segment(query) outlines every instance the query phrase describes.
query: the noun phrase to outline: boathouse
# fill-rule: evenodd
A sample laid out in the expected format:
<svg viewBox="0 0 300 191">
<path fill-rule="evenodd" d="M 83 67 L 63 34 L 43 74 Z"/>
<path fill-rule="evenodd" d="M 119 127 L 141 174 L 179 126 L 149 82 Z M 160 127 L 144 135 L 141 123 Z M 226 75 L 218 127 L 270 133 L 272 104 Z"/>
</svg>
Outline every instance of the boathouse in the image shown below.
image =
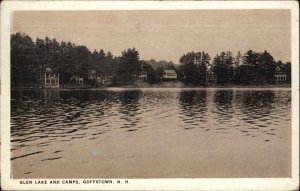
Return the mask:
<svg viewBox="0 0 300 191">
<path fill-rule="evenodd" d="M 70 82 L 74 84 L 75 83 L 77 85 L 82 85 L 83 83 L 83 75 L 74 75 L 70 78 Z"/>
</svg>

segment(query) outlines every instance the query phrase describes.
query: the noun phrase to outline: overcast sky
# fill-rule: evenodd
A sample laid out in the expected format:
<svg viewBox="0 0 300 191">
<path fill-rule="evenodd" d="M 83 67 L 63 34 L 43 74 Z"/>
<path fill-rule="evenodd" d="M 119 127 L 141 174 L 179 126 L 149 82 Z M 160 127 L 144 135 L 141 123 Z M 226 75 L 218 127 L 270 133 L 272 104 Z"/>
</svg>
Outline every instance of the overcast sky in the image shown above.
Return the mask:
<svg viewBox="0 0 300 191">
<path fill-rule="evenodd" d="M 291 61 L 291 18 L 289 10 L 197 10 L 193 11 L 80 11 L 55 11 L 47 11 L 14 12 L 13 17 L 12 33 L 19 32 L 25 33 L 32 37 L 35 42 L 36 37 L 43 38 L 47 36 L 55 38 L 59 41 L 70 41 L 78 45 L 85 45 L 92 51 L 102 49 L 106 51 L 110 51 L 115 55 L 120 55 L 121 51 L 130 47 L 135 47 L 140 53 L 141 59 L 151 59 L 171 61 L 177 64 L 181 55 L 189 51 L 204 51 L 210 54 L 212 58 L 218 53 L 222 51 L 231 51 L 235 54 L 240 50 L 243 54 L 249 49 L 260 51 L 267 50 L 274 56 L 275 60 Z"/>
</svg>

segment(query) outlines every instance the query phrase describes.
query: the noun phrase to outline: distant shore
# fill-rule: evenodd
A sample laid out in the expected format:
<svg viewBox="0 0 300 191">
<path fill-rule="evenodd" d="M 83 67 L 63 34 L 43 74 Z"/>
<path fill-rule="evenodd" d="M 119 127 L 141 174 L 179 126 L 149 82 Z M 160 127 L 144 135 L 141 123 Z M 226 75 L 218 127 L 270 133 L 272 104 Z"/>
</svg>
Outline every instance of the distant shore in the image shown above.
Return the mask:
<svg viewBox="0 0 300 191">
<path fill-rule="evenodd" d="M 186 88 L 190 89 L 195 89 L 202 88 L 200 89 L 219 88 L 244 88 L 242 89 L 249 88 L 291 88 L 291 84 L 286 84 L 266 85 L 245 85 L 227 84 L 223 85 L 217 84 L 212 84 L 200 86 L 183 85 L 185 84 L 179 82 L 175 82 L 173 83 L 162 83 L 158 84 L 140 83 L 136 85 L 120 86 L 95 86 L 83 85 L 79 86 L 75 85 L 63 85 L 57 88 L 50 88 L 40 87 L 40 88 L 21 86 L 17 87 L 13 87 L 10 89 L 15 90 L 39 90 L 43 89 L 64 90 L 70 90 L 74 89 L 80 90 L 80 89 L 84 90 L 95 89 L 113 89 L 117 88 L 126 89 L 134 89 L 145 88 L 149 89 L 154 88 L 180 88 L 184 89 Z"/>
</svg>

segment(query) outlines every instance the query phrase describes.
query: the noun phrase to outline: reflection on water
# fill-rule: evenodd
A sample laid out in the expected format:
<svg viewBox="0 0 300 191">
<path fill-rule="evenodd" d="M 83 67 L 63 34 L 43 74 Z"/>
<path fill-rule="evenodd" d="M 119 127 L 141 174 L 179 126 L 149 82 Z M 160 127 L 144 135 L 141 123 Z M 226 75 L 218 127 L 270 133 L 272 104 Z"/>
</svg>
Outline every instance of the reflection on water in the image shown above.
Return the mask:
<svg viewBox="0 0 300 191">
<path fill-rule="evenodd" d="M 240 108 L 243 113 L 248 116 L 247 119 L 249 119 L 253 121 L 258 118 L 265 117 L 263 116 L 268 116 L 272 110 L 274 101 L 275 94 L 271 91 L 266 91 L 262 92 L 256 91 L 258 92 L 238 92 L 237 99 L 236 98 L 237 103 L 241 104 Z"/>
<path fill-rule="evenodd" d="M 117 133 L 124 133 L 129 136 L 138 136 L 143 129 L 168 128 L 173 131 L 184 129 L 183 133 L 209 133 L 215 135 L 216 139 L 234 133 L 238 136 L 250 137 L 265 144 L 281 137 L 281 133 L 290 121 L 291 103 L 291 90 L 249 90 L 227 89 L 203 89 L 199 90 L 179 89 L 164 90 L 160 89 L 141 89 L 139 90 L 48 90 L 39 92 L 33 91 L 12 91 L 11 107 L 11 124 L 12 160 L 16 160 L 34 155 L 41 155 L 40 161 L 62 160 L 66 146 L 54 151 L 53 156 L 41 157 L 47 148 L 57 144 L 66 142 L 76 144 L 77 140 L 85 138 L 89 141 L 96 140 L 105 135 L 113 135 Z M 24 150 L 23 154 L 13 154 L 18 150 Z M 197 149 L 197 145 L 191 145 L 191 149 Z"/>
<path fill-rule="evenodd" d="M 207 91 L 205 90 L 197 91 L 193 90 L 191 91 L 183 91 L 180 93 L 180 97 L 179 99 L 180 103 L 180 107 L 182 111 L 179 116 L 185 124 L 184 128 L 187 129 L 191 129 L 196 127 L 201 128 L 205 128 L 205 124 L 207 117 L 207 110 L 206 103 Z"/>
<path fill-rule="evenodd" d="M 126 131 L 134 131 L 138 129 L 136 127 L 140 119 L 140 117 L 136 116 L 138 114 L 139 108 L 139 101 L 140 91 L 125 91 L 119 93 L 119 99 L 121 103 L 120 107 L 119 108 L 120 119 L 124 120 L 123 125 L 122 123 L 121 128 L 130 128 Z"/>
<path fill-rule="evenodd" d="M 255 137 L 254 133 L 261 131 L 264 133 L 271 135 L 275 135 L 274 129 L 267 130 L 269 126 L 276 123 L 276 119 L 281 109 L 277 103 L 278 102 L 274 103 L 275 92 L 271 91 L 249 91 L 245 92 L 237 92 L 236 98 L 237 108 L 242 112 L 239 116 L 242 121 L 247 124 L 247 128 L 239 130 L 247 135 L 245 136 L 251 136 Z M 289 102 L 286 102 L 288 108 L 284 108 L 288 111 L 284 111 L 287 115 L 290 107 Z M 289 96 L 283 94 L 282 100 Z M 274 107 L 278 107 L 279 111 L 274 110 Z M 279 97 L 281 92 L 276 92 Z M 264 140 L 269 142 L 269 139 Z"/>
<path fill-rule="evenodd" d="M 231 90 L 219 90 L 221 91 L 217 91 L 214 95 L 214 101 L 215 105 L 213 111 L 216 115 L 215 118 L 220 123 L 230 122 L 230 121 L 234 114 L 232 103 L 233 99 L 233 91 Z"/>
</svg>

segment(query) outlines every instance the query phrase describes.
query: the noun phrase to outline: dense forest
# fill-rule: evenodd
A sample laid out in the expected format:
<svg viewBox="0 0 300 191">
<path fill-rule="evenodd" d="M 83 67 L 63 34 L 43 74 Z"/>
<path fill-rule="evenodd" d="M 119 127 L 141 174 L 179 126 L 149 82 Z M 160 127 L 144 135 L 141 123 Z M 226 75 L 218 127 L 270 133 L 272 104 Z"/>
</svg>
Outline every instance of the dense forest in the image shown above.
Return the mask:
<svg viewBox="0 0 300 191">
<path fill-rule="evenodd" d="M 224 51 L 216 55 L 212 60 L 208 53 L 204 52 L 189 52 L 182 55 L 177 65 L 172 62 L 149 60 L 140 60 L 139 53 L 135 48 L 129 48 L 121 52 L 121 56 L 114 56 L 110 51 L 106 52 L 102 49 L 91 51 L 85 46 L 63 41 L 59 43 L 55 38 L 51 39 L 47 37 L 44 39 L 37 38 L 34 42 L 31 37 L 23 33 L 11 34 L 11 82 L 13 87 L 18 86 L 39 86 L 42 82 L 42 78 L 46 68 L 50 68 L 61 75 L 59 81 L 61 85 L 70 84 L 70 79 L 73 75 L 86 77 L 85 83 L 92 84 L 87 78 L 88 74 L 91 69 L 95 69 L 98 76 L 112 76 L 112 85 L 130 85 L 135 84 L 141 71 L 147 72 L 148 83 L 160 83 L 165 69 L 170 69 L 175 70 L 178 76 L 178 80 L 188 85 L 206 85 L 206 76 L 208 71 L 213 72 L 217 77 L 216 83 L 221 85 L 228 84 L 257 85 L 275 84 L 275 73 L 279 72 L 287 76 L 287 83 L 291 83 L 291 62 L 284 63 L 280 61 L 275 61 L 271 54 L 267 51 L 261 52 L 250 50 L 242 55 L 239 51 L 235 57 L 231 51 Z"/>
</svg>

